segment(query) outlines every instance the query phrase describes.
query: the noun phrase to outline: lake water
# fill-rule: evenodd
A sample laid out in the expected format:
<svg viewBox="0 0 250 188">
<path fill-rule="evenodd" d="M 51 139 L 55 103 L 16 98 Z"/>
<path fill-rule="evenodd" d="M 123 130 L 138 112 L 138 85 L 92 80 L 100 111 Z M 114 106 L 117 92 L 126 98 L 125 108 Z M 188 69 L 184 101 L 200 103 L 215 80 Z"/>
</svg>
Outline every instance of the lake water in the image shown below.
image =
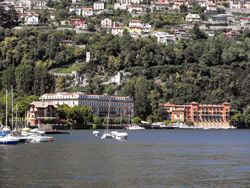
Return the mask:
<svg viewBox="0 0 250 188">
<path fill-rule="evenodd" d="M 55 142 L 49 143 L 27 144 L 21 144 L 14 146 L 0 145 L 0 187 L 17 188 L 59 188 L 102 187 L 112 188 L 113 187 L 123 188 L 132 187 L 152 187 L 161 188 L 169 187 L 173 188 L 204 187 L 243 187 L 250 188 L 250 130 L 142 130 L 128 131 L 129 135 L 128 140 L 120 141 L 112 139 L 108 140 L 101 140 L 100 137 L 93 137 L 92 131 L 84 130 L 71 130 L 72 135 L 54 135 Z"/>
</svg>

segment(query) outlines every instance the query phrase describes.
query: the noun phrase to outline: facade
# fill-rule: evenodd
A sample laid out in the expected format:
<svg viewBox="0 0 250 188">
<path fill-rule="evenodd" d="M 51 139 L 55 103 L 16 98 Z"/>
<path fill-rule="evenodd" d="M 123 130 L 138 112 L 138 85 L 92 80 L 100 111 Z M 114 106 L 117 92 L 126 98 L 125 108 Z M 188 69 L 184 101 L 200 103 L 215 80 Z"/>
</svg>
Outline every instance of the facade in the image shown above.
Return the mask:
<svg viewBox="0 0 250 188">
<path fill-rule="evenodd" d="M 188 14 L 186 17 L 186 21 L 189 22 L 200 22 L 201 20 L 200 16 L 197 14 Z"/>
<path fill-rule="evenodd" d="M 207 0 L 195 0 L 196 3 L 202 7 L 206 7 L 207 2 L 205 1 Z"/>
<path fill-rule="evenodd" d="M 70 14 L 71 12 L 75 12 L 76 14 L 76 15 L 80 16 L 81 14 L 81 7 L 75 6 L 71 6 L 69 9 Z"/>
<path fill-rule="evenodd" d="M 235 38 L 240 36 L 240 33 L 237 31 L 232 31 L 234 30 L 228 32 L 226 33 L 222 33 L 225 35 L 230 38 Z"/>
<path fill-rule="evenodd" d="M 220 105 L 201 105 L 196 102 L 193 102 L 187 105 L 164 104 L 162 104 L 162 107 L 164 111 L 163 118 L 166 119 L 178 122 L 185 122 L 192 121 L 194 124 L 194 126 L 203 127 L 212 127 L 216 128 L 225 127 L 229 127 L 230 125 L 230 115 L 229 117 L 230 109 L 230 104 L 228 103 L 224 103 Z"/>
<path fill-rule="evenodd" d="M 93 5 L 94 10 L 104 10 L 104 2 L 94 2 Z"/>
<path fill-rule="evenodd" d="M 175 35 L 170 34 L 165 32 L 157 32 L 152 35 L 154 36 L 157 38 L 157 42 L 168 44 L 172 44 L 176 42 L 176 38 Z"/>
<path fill-rule="evenodd" d="M 141 21 L 139 20 L 131 20 L 129 23 L 129 27 L 141 27 Z"/>
<path fill-rule="evenodd" d="M 78 26 L 86 25 L 85 24 L 85 20 L 79 19 L 71 19 L 71 25 L 75 27 Z"/>
<path fill-rule="evenodd" d="M 67 104 L 68 106 L 73 107 L 74 105 L 78 105 L 81 106 L 86 105 L 90 107 L 94 112 L 94 116 L 97 116 L 101 118 L 104 118 L 108 116 L 108 112 L 109 102 L 110 100 L 110 117 L 114 118 L 115 117 L 120 117 L 133 118 L 134 116 L 134 103 L 132 98 L 119 96 L 99 95 L 91 95 L 84 93 L 80 92 L 74 93 L 66 93 L 62 92 L 64 93 L 51 93 L 45 94 L 40 97 L 40 101 L 41 100 L 48 102 L 51 102 L 57 105 Z"/>
<path fill-rule="evenodd" d="M 14 7 L 17 13 L 22 14 L 24 13 L 24 6 L 16 6 Z"/>
<path fill-rule="evenodd" d="M 137 13 L 142 13 L 144 8 L 144 6 L 142 5 L 135 5 L 137 4 L 133 5 L 132 4 L 128 6 L 128 10 L 131 14 L 132 12 Z"/>
<path fill-rule="evenodd" d="M 124 27 L 112 27 L 111 32 L 113 35 L 117 35 L 122 36 L 123 35 Z"/>
<path fill-rule="evenodd" d="M 27 111 L 27 124 L 30 126 L 36 126 L 41 124 L 44 119 L 48 119 L 53 120 L 53 119 L 58 120 L 59 118 L 59 116 L 56 109 L 57 109 L 57 105 L 51 102 L 37 101 L 33 101 L 29 106 L 29 111 Z"/>
<path fill-rule="evenodd" d="M 118 3 L 114 3 L 114 10 L 118 9 L 123 10 L 127 10 L 127 4 Z"/>
<path fill-rule="evenodd" d="M 101 22 L 101 26 L 104 28 L 111 28 L 113 25 L 113 23 L 111 19 L 107 18 L 103 19 Z"/>
<path fill-rule="evenodd" d="M 217 5 L 214 3 L 207 3 L 206 10 L 207 13 L 216 13 Z"/>
<path fill-rule="evenodd" d="M 25 24 L 28 25 L 38 25 L 39 23 L 39 14 L 28 14 L 24 16 L 25 20 Z"/>
<path fill-rule="evenodd" d="M 93 8 L 91 7 L 89 8 L 82 8 L 82 16 L 92 16 L 93 14 Z"/>
<path fill-rule="evenodd" d="M 170 9 L 171 8 L 169 3 L 167 2 L 155 2 L 155 3 L 151 5 L 151 12 L 164 12 Z"/>
</svg>

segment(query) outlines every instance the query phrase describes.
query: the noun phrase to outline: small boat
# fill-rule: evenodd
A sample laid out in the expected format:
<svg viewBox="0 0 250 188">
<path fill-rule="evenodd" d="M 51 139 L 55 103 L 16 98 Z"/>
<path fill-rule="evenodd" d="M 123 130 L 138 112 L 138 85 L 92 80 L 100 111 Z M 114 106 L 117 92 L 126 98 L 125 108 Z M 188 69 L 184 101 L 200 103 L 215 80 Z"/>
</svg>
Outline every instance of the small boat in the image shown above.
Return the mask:
<svg viewBox="0 0 250 188">
<path fill-rule="evenodd" d="M 93 135 L 95 136 L 99 136 L 100 134 L 100 132 L 98 131 L 93 131 Z"/>
<path fill-rule="evenodd" d="M 122 140 L 127 139 L 128 135 L 126 132 L 121 132 L 123 133 L 117 133 L 115 137 L 115 139 L 120 140 Z"/>
<path fill-rule="evenodd" d="M 137 125 L 133 126 L 129 125 L 130 126 L 126 126 L 125 129 L 132 130 L 144 130 L 145 128 Z"/>
<path fill-rule="evenodd" d="M 69 134 L 71 133 L 63 131 L 53 130 L 49 130 L 44 132 L 46 133 L 44 134 Z"/>
<path fill-rule="evenodd" d="M 0 138 L 0 144 L 13 144 L 14 145 L 18 143 L 19 141 L 19 139 L 15 137 L 8 135 L 7 136 L 1 137 Z"/>
<path fill-rule="evenodd" d="M 30 139 L 31 144 L 32 143 L 47 142 L 53 142 L 53 137 L 46 136 L 42 136 L 38 135 L 36 136 L 29 136 L 28 139 Z"/>
<path fill-rule="evenodd" d="M 8 127 L 6 126 L 2 129 L 2 133 L 10 133 L 11 131 L 12 130 Z"/>
<path fill-rule="evenodd" d="M 111 133 L 113 137 L 114 139 L 118 133 L 117 131 L 111 131 Z"/>
<path fill-rule="evenodd" d="M 101 138 L 102 139 L 110 139 L 114 138 L 112 134 L 108 132 L 106 134 L 105 132 Z"/>
<path fill-rule="evenodd" d="M 0 137 L 3 137 L 7 135 L 5 131 L 4 133 L 0 133 Z"/>
<path fill-rule="evenodd" d="M 40 130 L 37 128 L 30 130 L 30 133 L 34 133 L 42 135 L 45 134 L 45 131 Z"/>
</svg>

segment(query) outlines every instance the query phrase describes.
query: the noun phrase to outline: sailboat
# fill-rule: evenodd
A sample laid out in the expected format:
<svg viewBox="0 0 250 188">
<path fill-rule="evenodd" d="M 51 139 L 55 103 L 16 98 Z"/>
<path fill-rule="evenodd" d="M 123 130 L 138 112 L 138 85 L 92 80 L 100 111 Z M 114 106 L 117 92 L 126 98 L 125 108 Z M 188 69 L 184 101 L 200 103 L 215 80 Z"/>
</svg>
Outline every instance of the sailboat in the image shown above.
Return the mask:
<svg viewBox="0 0 250 188">
<path fill-rule="evenodd" d="M 0 137 L 0 144 L 17 144 L 19 141 L 19 139 L 13 136 L 13 132 L 12 135 L 8 134 L 5 136 Z M 7 127 L 8 120 L 8 116 L 7 118 L 8 114 L 7 116 L 8 112 L 8 106 L 7 108 L 8 103 L 8 98 L 7 100 L 8 96 L 8 92 L 6 89 L 6 123 L 5 127 L 7 130 L 8 126 Z"/>
<path fill-rule="evenodd" d="M 110 108 L 110 100 L 109 98 L 108 109 L 108 117 L 106 126 L 106 130 L 104 132 L 102 137 L 100 138 L 102 139 L 106 139 L 113 138 L 113 136 L 111 132 L 109 132 L 108 128 L 109 124 L 109 120 Z"/>
</svg>

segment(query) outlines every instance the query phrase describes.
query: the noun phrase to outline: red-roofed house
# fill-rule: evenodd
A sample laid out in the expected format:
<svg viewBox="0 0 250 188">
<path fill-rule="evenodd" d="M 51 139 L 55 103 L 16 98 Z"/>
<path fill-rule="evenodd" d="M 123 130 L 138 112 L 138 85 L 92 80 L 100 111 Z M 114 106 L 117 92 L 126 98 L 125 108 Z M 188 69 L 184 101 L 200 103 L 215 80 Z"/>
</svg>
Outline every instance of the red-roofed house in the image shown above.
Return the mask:
<svg viewBox="0 0 250 188">
<path fill-rule="evenodd" d="M 35 126 L 39 125 L 44 121 L 42 120 L 48 119 L 53 120 L 58 120 L 59 118 L 59 116 L 56 109 L 57 109 L 57 105 L 51 102 L 37 101 L 33 101 L 29 106 L 29 110 L 27 113 L 27 124 L 30 126 Z"/>
<path fill-rule="evenodd" d="M 85 25 L 85 20 L 81 19 L 71 19 L 71 25 L 75 27 L 76 26 L 80 26 Z"/>
<path fill-rule="evenodd" d="M 128 6 L 128 10 L 131 14 L 132 12 L 135 13 L 142 13 L 144 9 L 144 6 L 139 4 L 136 4 L 132 5 L 132 4 Z"/>
</svg>

